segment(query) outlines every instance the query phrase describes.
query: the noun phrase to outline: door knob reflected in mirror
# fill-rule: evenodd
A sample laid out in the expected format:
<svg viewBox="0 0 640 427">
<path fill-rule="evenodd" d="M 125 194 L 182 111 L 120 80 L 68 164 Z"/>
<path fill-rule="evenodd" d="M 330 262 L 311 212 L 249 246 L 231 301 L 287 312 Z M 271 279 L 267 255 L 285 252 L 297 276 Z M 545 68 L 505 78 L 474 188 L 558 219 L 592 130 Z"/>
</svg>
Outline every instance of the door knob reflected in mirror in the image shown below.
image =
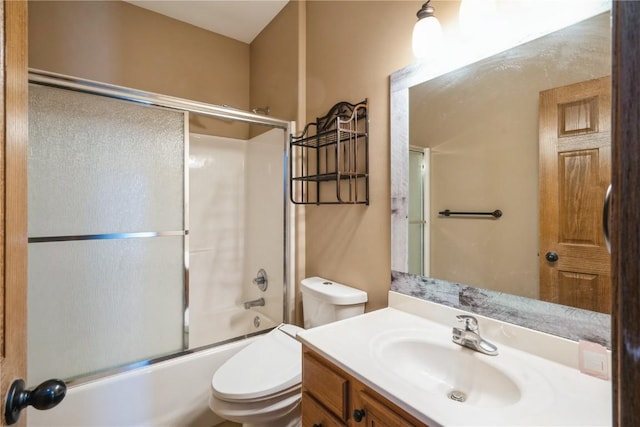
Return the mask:
<svg viewBox="0 0 640 427">
<path fill-rule="evenodd" d="M 550 251 L 545 254 L 545 259 L 550 262 L 554 262 L 558 261 L 559 257 L 557 253 L 555 252 Z"/>
<path fill-rule="evenodd" d="M 5 421 L 8 426 L 17 422 L 19 418 L 21 410 L 30 405 L 37 409 L 42 410 L 50 409 L 54 407 L 63 400 L 66 394 L 66 386 L 63 381 L 56 379 L 51 379 L 44 382 L 32 390 L 25 390 L 25 382 L 19 378 L 13 382 L 8 392 L 5 404 Z"/>
</svg>

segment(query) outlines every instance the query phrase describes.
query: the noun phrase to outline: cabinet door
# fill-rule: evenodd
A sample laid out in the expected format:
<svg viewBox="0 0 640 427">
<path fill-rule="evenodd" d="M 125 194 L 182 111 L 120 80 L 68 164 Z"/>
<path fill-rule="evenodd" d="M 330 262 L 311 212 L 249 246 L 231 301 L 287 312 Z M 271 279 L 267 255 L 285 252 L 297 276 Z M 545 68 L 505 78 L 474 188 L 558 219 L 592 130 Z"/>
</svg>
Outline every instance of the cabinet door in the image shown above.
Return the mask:
<svg viewBox="0 0 640 427">
<path fill-rule="evenodd" d="M 304 390 L 312 395 L 325 407 L 339 419 L 346 421 L 347 417 L 348 404 L 347 400 L 348 380 L 343 376 L 308 354 L 304 352 L 303 363 L 302 382 Z"/>
<path fill-rule="evenodd" d="M 359 397 L 362 405 L 363 417 L 361 421 L 357 421 L 358 418 L 354 412 L 354 420 L 357 423 L 364 423 L 363 425 L 367 427 L 415 427 L 415 426 L 370 395 L 365 392 L 361 392 Z M 359 426 L 360 424 L 355 424 Z"/>
<path fill-rule="evenodd" d="M 346 425 L 340 421 L 328 411 L 323 408 L 321 404 L 316 401 L 310 394 L 304 392 L 302 399 L 302 427 L 346 427 Z"/>
</svg>

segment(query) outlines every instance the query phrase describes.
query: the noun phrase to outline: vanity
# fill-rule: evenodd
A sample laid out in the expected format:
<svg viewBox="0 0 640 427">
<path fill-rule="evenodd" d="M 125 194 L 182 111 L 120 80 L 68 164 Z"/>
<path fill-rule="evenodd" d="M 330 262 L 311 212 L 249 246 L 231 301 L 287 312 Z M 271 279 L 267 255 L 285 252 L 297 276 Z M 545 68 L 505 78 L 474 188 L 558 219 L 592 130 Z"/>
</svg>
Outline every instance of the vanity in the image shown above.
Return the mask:
<svg viewBox="0 0 640 427">
<path fill-rule="evenodd" d="M 414 417 L 373 388 L 368 386 L 346 371 L 341 369 L 318 351 L 313 350 L 307 346 L 303 346 L 303 386 L 302 409 L 302 426 L 338 427 L 352 425 L 413 426 L 424 425 L 421 421 Z"/>
<path fill-rule="evenodd" d="M 601 426 L 611 425 L 611 382 L 579 372 L 579 343 L 493 319 L 475 315 L 483 338 L 497 346 L 498 356 L 487 355 L 452 342 L 452 328 L 462 326 L 455 317 L 468 312 L 390 291 L 388 307 L 349 319 L 300 332 L 297 337 L 303 344 L 303 391 L 302 410 L 304 427 L 331 426 L 443 426 L 468 425 L 503 426 Z M 610 352 L 604 352 L 601 360 L 606 371 L 610 365 Z"/>
</svg>

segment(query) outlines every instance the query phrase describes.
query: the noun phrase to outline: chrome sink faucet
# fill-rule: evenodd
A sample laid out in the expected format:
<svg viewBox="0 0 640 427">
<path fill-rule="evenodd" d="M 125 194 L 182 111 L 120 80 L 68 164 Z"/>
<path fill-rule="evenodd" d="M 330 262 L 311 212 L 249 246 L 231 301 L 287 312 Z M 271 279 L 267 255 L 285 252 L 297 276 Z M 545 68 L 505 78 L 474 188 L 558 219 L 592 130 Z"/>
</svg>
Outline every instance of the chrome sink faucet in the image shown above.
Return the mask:
<svg viewBox="0 0 640 427">
<path fill-rule="evenodd" d="M 481 353 L 494 356 L 498 354 L 497 346 L 485 340 L 480 335 L 478 320 L 475 317 L 467 315 L 459 315 L 455 317 L 460 321 L 464 323 L 464 328 L 453 327 L 452 335 L 452 339 L 454 343 L 470 348 Z"/>
</svg>

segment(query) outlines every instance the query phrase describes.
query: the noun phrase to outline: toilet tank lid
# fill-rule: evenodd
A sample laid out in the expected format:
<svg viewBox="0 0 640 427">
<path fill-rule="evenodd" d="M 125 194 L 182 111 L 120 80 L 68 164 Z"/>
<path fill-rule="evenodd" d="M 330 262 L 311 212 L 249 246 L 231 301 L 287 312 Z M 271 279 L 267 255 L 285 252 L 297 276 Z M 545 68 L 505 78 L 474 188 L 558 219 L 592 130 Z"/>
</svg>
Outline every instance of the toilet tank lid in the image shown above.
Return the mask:
<svg viewBox="0 0 640 427">
<path fill-rule="evenodd" d="M 306 293 L 328 303 L 338 305 L 349 305 L 363 303 L 367 302 L 368 297 L 366 292 L 326 279 L 319 277 L 304 278 L 301 282 L 301 293 Z"/>
</svg>

